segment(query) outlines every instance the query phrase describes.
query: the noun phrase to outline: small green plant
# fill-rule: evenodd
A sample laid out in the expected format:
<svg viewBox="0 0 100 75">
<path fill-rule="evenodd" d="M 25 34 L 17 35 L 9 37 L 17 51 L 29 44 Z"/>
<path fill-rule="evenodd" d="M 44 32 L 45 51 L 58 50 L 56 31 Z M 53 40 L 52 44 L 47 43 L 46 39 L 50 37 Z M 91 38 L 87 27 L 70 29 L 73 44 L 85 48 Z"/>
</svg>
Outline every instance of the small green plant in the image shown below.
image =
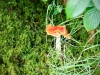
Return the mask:
<svg viewBox="0 0 100 75">
<path fill-rule="evenodd" d="M 87 31 L 94 30 L 96 27 L 97 29 L 98 24 L 99 26 L 100 20 L 100 5 L 99 7 L 100 0 L 68 0 L 66 5 L 65 12 L 66 10 L 66 15 L 67 19 L 74 18 L 80 15 L 84 12 L 84 15 L 83 20 L 84 26 Z"/>
</svg>

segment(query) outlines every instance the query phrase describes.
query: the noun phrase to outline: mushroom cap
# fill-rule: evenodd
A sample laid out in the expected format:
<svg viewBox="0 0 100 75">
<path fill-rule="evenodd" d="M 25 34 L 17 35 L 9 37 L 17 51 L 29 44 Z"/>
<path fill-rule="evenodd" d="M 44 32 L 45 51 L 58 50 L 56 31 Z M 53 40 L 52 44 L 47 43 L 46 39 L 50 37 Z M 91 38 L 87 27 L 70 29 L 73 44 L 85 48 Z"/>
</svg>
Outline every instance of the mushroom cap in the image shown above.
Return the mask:
<svg viewBox="0 0 100 75">
<path fill-rule="evenodd" d="M 69 39 L 71 39 L 71 35 L 67 33 L 66 32 L 63 36 Z"/>
<path fill-rule="evenodd" d="M 62 35 L 68 38 L 69 40 L 71 38 L 69 34 L 68 36 L 68 31 L 67 31 L 65 26 L 53 26 L 50 24 L 46 26 L 46 31 L 48 35 L 52 35 L 53 36 L 58 37 Z"/>
</svg>

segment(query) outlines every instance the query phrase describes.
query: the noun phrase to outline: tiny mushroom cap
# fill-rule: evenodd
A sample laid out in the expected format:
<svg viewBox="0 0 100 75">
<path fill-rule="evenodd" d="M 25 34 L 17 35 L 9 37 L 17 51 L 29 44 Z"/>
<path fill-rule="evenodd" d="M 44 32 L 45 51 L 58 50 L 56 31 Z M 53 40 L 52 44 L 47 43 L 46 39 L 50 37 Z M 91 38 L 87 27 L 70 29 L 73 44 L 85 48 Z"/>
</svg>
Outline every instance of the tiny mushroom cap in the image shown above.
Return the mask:
<svg viewBox="0 0 100 75">
<path fill-rule="evenodd" d="M 52 35 L 53 36 L 58 37 L 62 35 L 67 38 L 70 39 L 71 39 L 71 37 L 68 33 L 68 32 L 65 26 L 53 26 L 50 24 L 46 26 L 46 31 L 48 35 Z"/>
</svg>

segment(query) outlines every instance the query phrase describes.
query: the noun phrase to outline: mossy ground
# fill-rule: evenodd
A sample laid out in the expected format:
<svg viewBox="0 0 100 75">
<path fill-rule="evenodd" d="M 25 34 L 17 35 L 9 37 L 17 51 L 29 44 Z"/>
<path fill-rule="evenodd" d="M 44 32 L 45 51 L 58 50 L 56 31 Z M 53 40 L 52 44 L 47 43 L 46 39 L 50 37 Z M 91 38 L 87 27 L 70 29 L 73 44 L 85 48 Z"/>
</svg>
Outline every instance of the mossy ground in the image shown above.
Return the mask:
<svg viewBox="0 0 100 75">
<path fill-rule="evenodd" d="M 54 1 L 49 1 L 49 0 L 46 2 L 34 0 L 4 0 L 6 1 L 1 0 L 0 3 L 0 75 L 81 75 L 79 74 L 84 75 L 90 74 L 89 75 L 93 74 L 95 75 L 99 75 L 100 65 L 100 41 L 99 37 L 100 35 L 99 26 L 97 32 L 97 34 L 95 36 L 95 40 L 93 44 L 88 44 L 89 37 L 88 39 L 88 37 L 89 35 L 85 29 L 83 25 L 83 23 L 82 18 L 79 18 L 67 21 L 68 22 L 63 23 L 64 26 L 65 24 L 67 28 L 72 37 L 72 39 L 70 40 L 66 40 L 63 36 L 62 39 L 62 52 L 64 52 L 60 54 L 63 54 L 62 58 L 59 58 L 59 57 L 55 50 L 54 45 L 54 37 L 50 36 L 47 35 L 45 31 L 46 24 L 52 23 L 56 25 L 57 25 L 65 21 L 66 21 L 66 16 L 64 10 L 62 10 L 62 12 L 58 14 L 53 16 L 53 20 L 52 18 L 52 14 L 54 11 L 52 10 L 51 9 L 47 16 L 48 5 L 49 7 L 49 5 L 54 3 Z M 59 1 L 56 2 L 61 5 L 61 2 Z M 46 23 L 46 17 L 50 19 L 49 20 L 48 19 Z M 64 57 L 65 54 L 65 59 Z"/>
</svg>

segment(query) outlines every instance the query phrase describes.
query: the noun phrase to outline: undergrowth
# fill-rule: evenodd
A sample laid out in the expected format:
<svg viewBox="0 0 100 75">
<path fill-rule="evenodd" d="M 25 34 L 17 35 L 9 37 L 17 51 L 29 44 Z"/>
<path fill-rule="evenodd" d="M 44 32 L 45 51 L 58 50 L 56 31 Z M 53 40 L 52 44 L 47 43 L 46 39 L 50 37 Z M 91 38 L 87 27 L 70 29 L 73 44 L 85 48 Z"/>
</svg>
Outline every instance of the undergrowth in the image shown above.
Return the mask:
<svg viewBox="0 0 100 75">
<path fill-rule="evenodd" d="M 6 1 L 1 0 L 0 3 L 0 75 L 99 75 L 100 65 L 100 43 L 99 45 L 100 39 L 99 41 L 100 31 L 98 26 L 97 32 L 93 35 L 95 35 L 95 40 L 93 44 L 88 44 L 89 38 L 88 39 L 89 34 L 88 33 L 85 29 L 83 25 L 82 16 L 77 18 L 78 19 L 67 20 L 66 22 L 66 17 L 64 13 L 64 7 L 62 8 L 62 12 L 55 15 L 53 15 L 54 9 L 57 5 L 61 4 L 60 0 L 50 2 L 49 0 L 45 3 L 40 0 L 41 1 L 33 0 L 10 0 Z M 69 40 L 63 37 L 62 38 L 61 43 L 62 41 L 62 51 L 60 54 L 60 58 L 58 54 L 58 53 L 55 49 L 55 38 L 46 34 L 45 29 L 46 25 L 48 24 L 51 23 L 54 25 L 65 25 L 69 32 L 72 37 L 73 38 Z M 47 7 L 49 6 L 50 8 Z"/>
</svg>

